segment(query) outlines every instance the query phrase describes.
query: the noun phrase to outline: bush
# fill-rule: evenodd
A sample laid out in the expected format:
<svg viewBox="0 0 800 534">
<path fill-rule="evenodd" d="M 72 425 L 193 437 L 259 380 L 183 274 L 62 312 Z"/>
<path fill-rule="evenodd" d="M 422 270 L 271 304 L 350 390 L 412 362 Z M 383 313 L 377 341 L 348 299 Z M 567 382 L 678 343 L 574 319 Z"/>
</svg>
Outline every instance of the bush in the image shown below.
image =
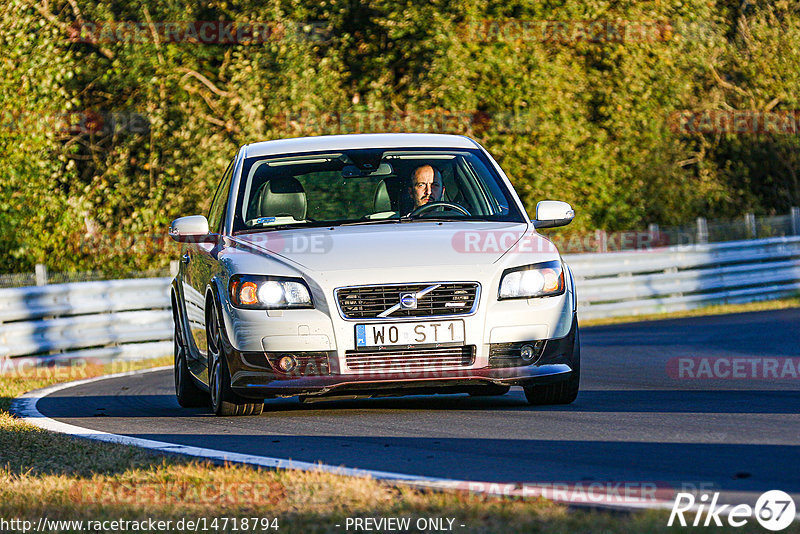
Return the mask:
<svg viewBox="0 0 800 534">
<path fill-rule="evenodd" d="M 799 201 L 797 135 L 773 133 L 750 134 L 686 132 L 675 128 L 675 114 L 685 110 L 746 110 L 774 112 L 797 110 L 800 52 L 800 13 L 783 1 L 761 8 L 737 2 L 676 1 L 623 5 L 606 1 L 485 4 L 481 2 L 402 3 L 387 0 L 307 2 L 287 1 L 220 3 L 188 7 L 161 1 L 141 5 L 92 0 L 86 2 L 11 0 L 0 9 L 0 57 L 5 75 L 0 80 L 0 188 L 3 194 L 0 206 L 0 270 L 23 272 L 39 261 L 56 270 L 103 269 L 131 270 L 163 265 L 176 250 L 161 238 L 171 218 L 204 211 L 219 177 L 239 145 L 259 140 L 356 131 L 438 131 L 470 135 L 486 146 L 505 168 L 531 213 L 538 199 L 557 198 L 572 202 L 578 212 L 574 230 L 641 228 L 652 222 L 669 225 L 696 218 L 732 216 L 746 210 L 758 213 L 784 212 Z M 138 38 L 116 40 L 108 33 L 97 39 L 75 39 L 82 25 L 115 21 L 202 21 L 267 22 L 270 32 L 265 42 L 213 44 L 171 40 L 144 27 Z M 595 40 L 578 32 L 589 21 L 600 21 L 633 31 L 626 40 Z M 95 243 L 141 243 L 133 255 L 129 246 L 93 247 Z"/>
</svg>

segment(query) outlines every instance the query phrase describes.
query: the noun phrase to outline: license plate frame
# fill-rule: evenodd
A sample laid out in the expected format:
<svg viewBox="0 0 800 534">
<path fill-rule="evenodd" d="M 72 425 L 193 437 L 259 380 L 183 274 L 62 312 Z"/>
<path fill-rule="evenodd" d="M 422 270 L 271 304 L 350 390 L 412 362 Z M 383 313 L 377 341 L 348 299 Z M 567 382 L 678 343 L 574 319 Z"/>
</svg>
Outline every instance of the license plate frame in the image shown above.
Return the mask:
<svg viewBox="0 0 800 534">
<path fill-rule="evenodd" d="M 465 326 L 463 320 L 443 320 L 439 321 L 416 321 L 394 322 L 360 323 L 355 325 L 354 345 L 356 350 L 371 350 L 409 348 L 421 348 L 462 346 L 466 344 Z M 377 328 L 382 328 L 382 337 L 377 334 Z M 383 342 L 378 343 L 379 337 Z M 373 343 L 369 342 L 371 337 Z"/>
</svg>

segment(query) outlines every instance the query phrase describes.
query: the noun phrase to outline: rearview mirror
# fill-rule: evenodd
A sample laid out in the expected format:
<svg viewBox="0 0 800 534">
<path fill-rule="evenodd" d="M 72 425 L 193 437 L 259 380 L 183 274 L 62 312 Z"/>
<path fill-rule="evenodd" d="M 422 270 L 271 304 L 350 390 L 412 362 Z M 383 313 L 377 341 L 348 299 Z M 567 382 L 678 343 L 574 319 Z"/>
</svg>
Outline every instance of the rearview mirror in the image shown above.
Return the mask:
<svg viewBox="0 0 800 534">
<path fill-rule="evenodd" d="M 342 170 L 342 175 L 344 178 L 367 177 L 389 176 L 393 174 L 393 167 L 388 163 L 384 162 L 379 164 L 377 168 L 373 169 L 367 168 L 362 168 L 355 165 L 345 165 Z"/>
<path fill-rule="evenodd" d="M 208 222 L 205 216 L 201 215 L 194 215 L 192 216 L 187 216 L 176 219 L 171 223 L 169 230 L 169 236 L 174 240 L 178 242 L 191 242 L 195 243 L 215 241 L 216 235 L 210 233 Z"/>
<path fill-rule="evenodd" d="M 536 219 L 533 224 L 537 228 L 550 228 L 564 226 L 568 224 L 573 220 L 575 213 L 570 204 L 560 201 L 547 200 L 538 202 L 536 208 Z"/>
</svg>

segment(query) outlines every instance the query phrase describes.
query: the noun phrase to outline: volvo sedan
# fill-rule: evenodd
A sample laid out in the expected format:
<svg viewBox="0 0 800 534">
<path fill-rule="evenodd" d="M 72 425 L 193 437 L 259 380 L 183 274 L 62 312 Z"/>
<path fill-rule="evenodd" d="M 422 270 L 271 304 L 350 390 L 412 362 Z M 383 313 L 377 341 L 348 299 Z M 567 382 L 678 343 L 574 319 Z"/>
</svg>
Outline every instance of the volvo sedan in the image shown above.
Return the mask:
<svg viewBox="0 0 800 534">
<path fill-rule="evenodd" d="M 536 229 L 567 225 L 575 214 L 568 203 L 550 200 L 539 201 L 532 221 L 504 172 L 484 148 L 468 137 L 432 134 L 362 134 L 267 141 L 241 146 L 223 173 L 207 214 L 182 217 L 172 222 L 169 236 L 182 244 L 180 269 L 170 289 L 175 327 L 174 358 L 177 400 L 181 406 L 209 406 L 218 415 L 261 414 L 265 399 L 292 396 L 304 398 L 365 397 L 443 393 L 502 396 L 512 386 L 520 386 L 531 404 L 567 404 L 577 398 L 580 376 L 580 348 L 573 277 L 554 245 Z"/>
</svg>

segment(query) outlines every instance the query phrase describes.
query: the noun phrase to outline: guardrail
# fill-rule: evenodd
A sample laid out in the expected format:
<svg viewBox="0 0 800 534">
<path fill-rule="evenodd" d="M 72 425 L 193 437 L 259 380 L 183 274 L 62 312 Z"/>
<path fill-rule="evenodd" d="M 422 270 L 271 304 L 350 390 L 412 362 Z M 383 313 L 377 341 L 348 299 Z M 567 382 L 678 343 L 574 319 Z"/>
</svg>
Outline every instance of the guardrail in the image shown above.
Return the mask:
<svg viewBox="0 0 800 534">
<path fill-rule="evenodd" d="M 580 317 L 584 319 L 659 313 L 687 310 L 720 303 L 738 303 L 784 297 L 800 292 L 800 237 L 780 237 L 758 240 L 738 241 L 712 244 L 677 246 L 633 252 L 597 253 L 565 256 L 564 260 L 570 265 L 576 278 Z"/>
<path fill-rule="evenodd" d="M 597 253 L 564 256 L 576 277 L 580 317 L 584 319 L 668 312 L 695 308 L 717 303 L 736 303 L 776 298 L 800 293 L 800 236 L 674 247 L 633 252 Z M 90 359 L 101 361 L 155 357 L 171 353 L 173 329 L 169 301 L 170 277 L 159 278 L 88 282 L 0 289 L 0 358 L 21 358 L 34 356 L 39 364 L 53 360 Z"/>
<path fill-rule="evenodd" d="M 40 286 L 0 289 L 0 358 L 27 356 L 35 356 L 38 361 L 76 359 L 80 358 L 101 361 L 155 357 L 171 353 L 173 332 L 169 300 L 170 278 L 141 279 L 85 282 Z"/>
</svg>

